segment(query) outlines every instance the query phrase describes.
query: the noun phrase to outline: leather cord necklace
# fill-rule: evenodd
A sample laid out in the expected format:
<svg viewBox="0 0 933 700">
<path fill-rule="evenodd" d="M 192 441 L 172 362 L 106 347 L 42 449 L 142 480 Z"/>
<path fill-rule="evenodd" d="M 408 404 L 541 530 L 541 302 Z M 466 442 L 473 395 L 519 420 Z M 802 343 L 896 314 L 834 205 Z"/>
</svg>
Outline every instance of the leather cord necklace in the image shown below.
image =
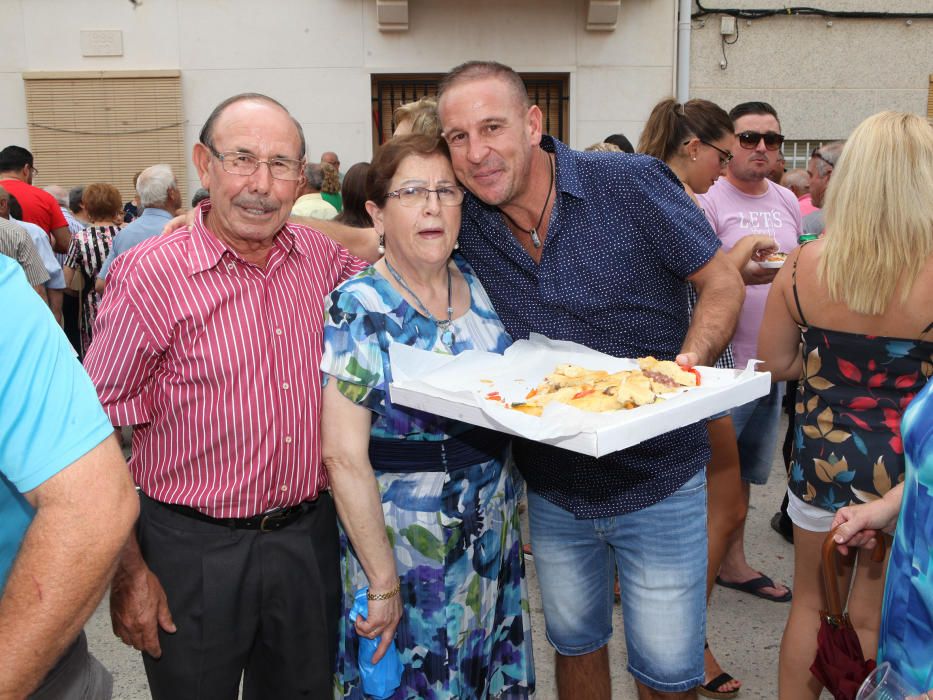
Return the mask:
<svg viewBox="0 0 933 700">
<path fill-rule="evenodd" d="M 551 197 L 551 192 L 554 187 L 555 177 L 555 170 L 554 163 L 548 155 L 548 161 L 550 168 L 550 183 L 545 202 L 536 225 L 530 229 L 523 228 L 503 210 L 499 210 L 502 215 L 516 228 L 524 233 L 530 235 L 533 246 L 537 249 L 542 247 L 542 242 L 538 234 L 538 230 L 541 226 Z"/>
<path fill-rule="evenodd" d="M 420 299 L 406 283 L 400 274 L 392 267 L 386 255 L 383 259 L 387 268 L 394 278 L 413 298 L 420 311 L 432 321 L 441 331 L 441 341 L 450 351 L 455 340 L 452 328 L 452 279 L 449 264 L 447 266 L 447 320 L 438 320 L 427 308 Z"/>
</svg>

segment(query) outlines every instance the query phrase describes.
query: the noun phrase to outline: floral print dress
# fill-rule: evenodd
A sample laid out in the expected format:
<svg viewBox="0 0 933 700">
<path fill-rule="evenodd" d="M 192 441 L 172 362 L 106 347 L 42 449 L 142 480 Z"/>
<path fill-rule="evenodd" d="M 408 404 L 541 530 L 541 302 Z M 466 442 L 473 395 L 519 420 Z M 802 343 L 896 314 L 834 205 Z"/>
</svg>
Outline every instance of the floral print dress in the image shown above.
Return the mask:
<svg viewBox="0 0 933 700">
<path fill-rule="evenodd" d="M 486 698 L 526 698 L 535 690 L 527 591 L 525 585 L 517 504 L 523 485 L 510 460 L 494 459 L 455 471 L 392 472 L 376 470 L 388 536 L 394 548 L 404 610 L 395 641 L 404 667 L 402 682 L 393 699 Z M 441 440 L 470 431 L 472 426 L 393 404 L 386 388 L 392 380 L 387 348 L 394 341 L 437 352 L 457 354 L 470 348 L 502 353 L 511 341 L 467 262 L 454 258 L 471 291 L 471 310 L 453 322 L 455 341 L 450 350 L 441 343 L 437 325 L 414 310 L 374 268 L 368 268 L 334 290 L 326 304 L 325 348 L 322 363 L 325 382 L 336 380 L 343 395 L 374 412 L 370 438 L 427 441 Z M 358 670 L 356 633 L 348 617 L 355 591 L 368 581 L 347 537 L 341 532 L 341 560 L 343 595 L 335 679 L 335 698 L 363 698 Z"/>
<path fill-rule="evenodd" d="M 933 373 L 933 342 L 850 333 L 803 325 L 801 329 L 804 358 L 804 372 L 798 386 L 795 410 L 794 439 L 789 478 L 790 492 L 807 503 L 831 512 L 855 502 L 868 502 L 881 497 L 904 478 L 904 452 L 901 434 L 901 417 L 907 406 Z M 798 299 L 795 268 L 793 291 L 801 321 L 806 322 Z"/>
<path fill-rule="evenodd" d="M 906 460 L 905 484 L 901 507 L 888 566 L 883 608 L 878 661 L 890 661 L 896 670 L 921 691 L 933 688 L 933 561 L 933 382 L 928 382 L 926 387 L 909 406 L 903 417 L 902 430 Z"/>
</svg>

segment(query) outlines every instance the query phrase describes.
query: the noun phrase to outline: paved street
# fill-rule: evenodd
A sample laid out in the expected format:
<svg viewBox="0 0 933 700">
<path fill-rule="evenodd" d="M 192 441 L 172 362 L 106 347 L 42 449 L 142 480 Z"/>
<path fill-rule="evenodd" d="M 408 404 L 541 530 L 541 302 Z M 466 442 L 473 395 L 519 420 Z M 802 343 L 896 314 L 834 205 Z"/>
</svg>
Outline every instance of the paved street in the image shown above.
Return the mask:
<svg viewBox="0 0 933 700">
<path fill-rule="evenodd" d="M 716 587 L 709 617 L 709 639 L 723 667 L 745 683 L 739 697 L 745 700 L 772 700 L 777 697 L 777 662 L 780 639 L 789 605 L 762 600 L 740 592 Z M 753 488 L 746 537 L 748 557 L 751 564 L 778 581 L 790 583 L 792 572 L 792 548 L 770 529 L 769 521 L 780 503 L 784 488 L 784 471 L 779 458 L 774 461 L 771 478 L 766 486 Z M 131 700 L 148 698 L 146 680 L 138 654 L 127 648 L 112 634 L 105 600 L 87 626 L 91 649 L 114 674 L 114 698 Z M 553 656 L 543 634 L 544 624 L 533 561 L 527 567 L 531 598 L 531 607 L 538 686 L 537 699 L 550 700 L 556 697 L 553 673 Z M 626 656 L 622 634 L 622 616 L 617 606 L 613 626 L 617 634 L 609 644 L 613 677 L 613 697 L 618 700 L 637 700 L 634 686 L 626 670 Z"/>
</svg>

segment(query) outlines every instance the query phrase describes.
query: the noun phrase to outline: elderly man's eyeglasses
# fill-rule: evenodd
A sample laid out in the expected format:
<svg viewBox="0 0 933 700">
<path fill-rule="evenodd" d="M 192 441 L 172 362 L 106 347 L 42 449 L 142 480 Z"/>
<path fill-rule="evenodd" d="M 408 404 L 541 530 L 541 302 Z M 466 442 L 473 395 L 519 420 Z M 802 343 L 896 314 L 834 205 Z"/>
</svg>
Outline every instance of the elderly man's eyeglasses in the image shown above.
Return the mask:
<svg viewBox="0 0 933 700">
<path fill-rule="evenodd" d="M 832 168 L 835 168 L 835 163 L 828 159 L 820 153 L 818 148 L 812 151 L 810 155 L 812 157 L 821 160 Z"/>
<path fill-rule="evenodd" d="M 430 194 L 435 194 L 441 206 L 457 206 L 462 204 L 465 194 L 462 188 L 454 186 L 432 189 L 421 187 L 407 187 L 387 193 L 387 197 L 397 198 L 402 205 L 408 207 L 422 206 L 428 201 Z"/>
<path fill-rule="evenodd" d="M 779 149 L 785 139 L 784 135 L 773 132 L 769 132 L 763 133 L 751 131 L 744 131 L 737 134 L 741 147 L 750 150 L 755 149 L 763 139 L 767 150 L 775 151 Z"/>
<path fill-rule="evenodd" d="M 251 154 L 240 152 L 217 152 L 212 146 L 208 145 L 209 149 L 214 156 L 220 160 L 224 171 L 235 175 L 248 176 L 254 174 L 261 164 L 266 164 L 272 177 L 279 180 L 296 181 L 301 179 L 303 168 L 303 161 L 284 158 L 275 158 L 267 160 L 260 160 Z"/>
<path fill-rule="evenodd" d="M 720 167 L 725 167 L 735 156 L 729 151 L 721 149 L 713 144 L 701 139 L 699 142 L 712 148 L 720 154 L 719 159 Z"/>
</svg>

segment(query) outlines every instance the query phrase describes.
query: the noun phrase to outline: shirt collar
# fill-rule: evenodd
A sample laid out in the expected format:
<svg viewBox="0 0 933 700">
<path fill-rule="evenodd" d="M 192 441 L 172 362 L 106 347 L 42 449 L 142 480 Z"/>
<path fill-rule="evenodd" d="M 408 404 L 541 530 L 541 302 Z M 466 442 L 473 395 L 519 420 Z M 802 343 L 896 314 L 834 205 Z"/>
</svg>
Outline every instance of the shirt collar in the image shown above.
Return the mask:
<svg viewBox="0 0 933 700">
<path fill-rule="evenodd" d="M 155 207 L 146 207 L 138 218 L 162 218 L 166 220 L 173 218 L 172 214 L 163 209 Z"/>
<path fill-rule="evenodd" d="M 211 206 L 209 200 L 203 200 L 196 209 L 194 222 L 190 229 L 190 237 L 188 261 L 190 276 L 214 268 L 220 261 L 225 253 L 249 265 L 242 257 L 207 228 L 205 220 Z M 279 252 L 281 257 L 287 257 L 294 249 L 307 256 L 310 252 L 301 237 L 296 237 L 294 225 L 286 223 L 275 235 L 268 268 L 269 270 L 276 259 L 275 252 Z"/>
<path fill-rule="evenodd" d="M 576 158 L 573 150 L 555 138 L 549 135 L 542 135 L 541 148 L 550 153 L 555 153 L 556 167 L 556 191 L 566 193 L 580 199 L 586 198 L 586 194 L 580 181 Z"/>
</svg>

